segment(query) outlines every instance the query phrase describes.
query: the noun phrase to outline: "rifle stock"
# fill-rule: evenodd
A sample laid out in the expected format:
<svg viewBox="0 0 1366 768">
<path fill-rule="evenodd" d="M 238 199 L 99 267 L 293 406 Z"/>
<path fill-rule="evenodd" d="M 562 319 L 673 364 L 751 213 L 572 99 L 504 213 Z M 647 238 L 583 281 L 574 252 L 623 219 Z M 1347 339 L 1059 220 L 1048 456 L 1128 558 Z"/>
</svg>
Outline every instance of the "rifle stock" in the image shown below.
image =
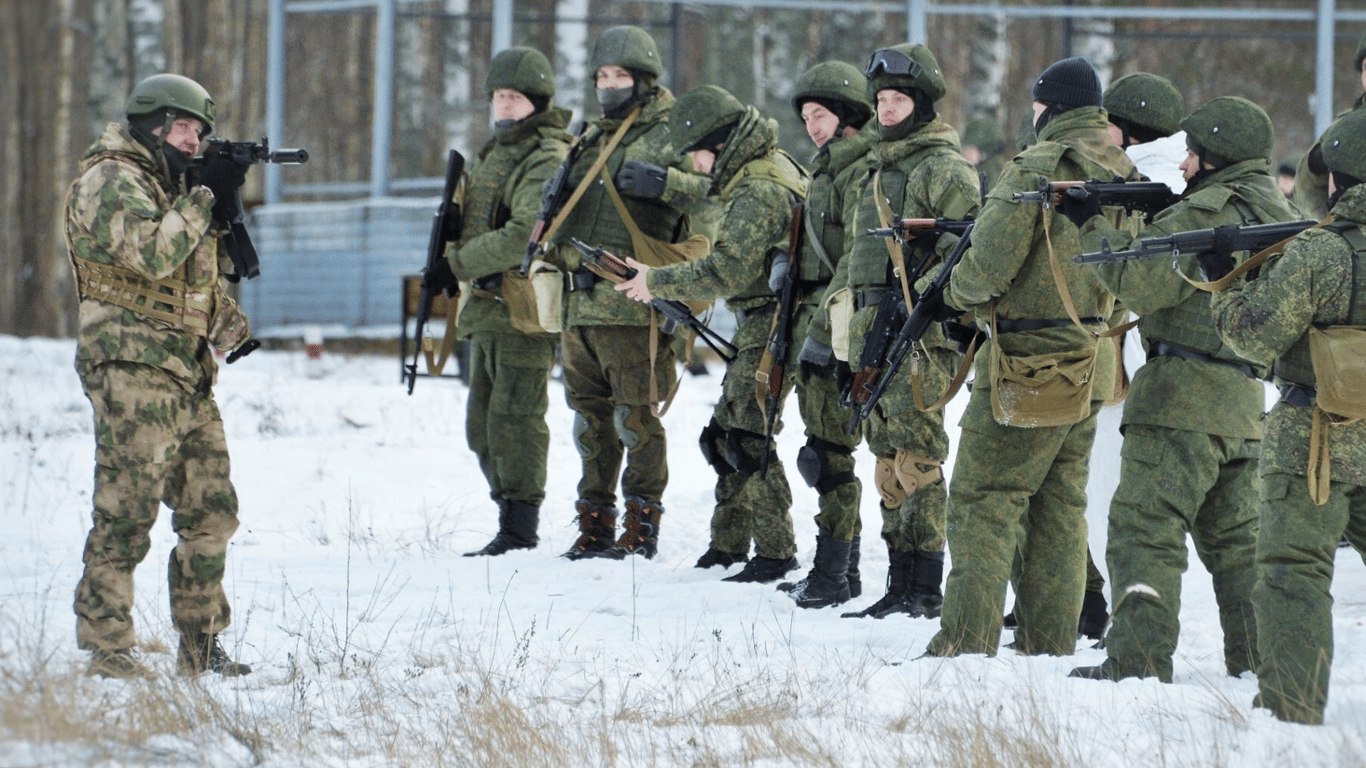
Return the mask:
<svg viewBox="0 0 1366 768">
<path fill-rule="evenodd" d="M 448 153 L 448 158 L 442 196 L 435 214 L 429 238 L 426 262 L 422 271 L 421 288 L 416 316 L 415 345 L 412 362 L 404 366 L 404 378 L 407 384 L 407 393 L 411 395 L 415 385 L 425 325 L 430 316 L 433 302 L 437 293 L 443 292 L 451 299 L 458 295 L 459 287 L 445 257 L 447 244 L 460 240 L 463 220 L 460 206 L 455 199 L 458 186 L 464 171 L 465 157 L 458 151 L 452 148 Z"/>
<path fill-rule="evenodd" d="M 785 363 L 791 344 L 791 326 L 797 268 L 805 209 L 804 204 L 799 202 L 793 206 L 789 229 L 788 264 L 779 295 L 777 322 L 769 340 L 768 349 L 772 362 L 768 372 L 759 374 L 766 377 L 765 410 L 766 417 L 765 434 L 765 448 L 760 460 L 759 477 L 766 478 L 770 452 L 769 447 L 772 443 L 784 384 Z"/>
</svg>

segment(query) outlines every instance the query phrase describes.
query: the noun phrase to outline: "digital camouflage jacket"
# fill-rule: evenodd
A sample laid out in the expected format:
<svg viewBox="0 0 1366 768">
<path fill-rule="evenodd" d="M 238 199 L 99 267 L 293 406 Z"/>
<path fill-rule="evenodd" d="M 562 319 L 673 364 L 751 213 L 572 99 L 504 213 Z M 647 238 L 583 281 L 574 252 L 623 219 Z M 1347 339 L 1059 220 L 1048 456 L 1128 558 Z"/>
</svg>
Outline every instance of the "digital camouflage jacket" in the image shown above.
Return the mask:
<svg viewBox="0 0 1366 768">
<path fill-rule="evenodd" d="M 461 241 L 447 251 L 452 270 L 463 283 L 520 267 L 532 227 L 541 209 L 541 189 L 562 163 L 572 136 L 565 130 L 570 118 L 569 110 L 553 108 L 520 121 L 509 129 L 498 131 L 481 150 L 470 171 L 462 214 L 464 225 Z M 500 299 L 501 287 L 490 291 L 474 291 L 459 314 L 458 335 L 463 339 L 480 332 L 514 333 L 507 308 Z M 461 290 L 471 290 L 467 284 Z"/>
</svg>

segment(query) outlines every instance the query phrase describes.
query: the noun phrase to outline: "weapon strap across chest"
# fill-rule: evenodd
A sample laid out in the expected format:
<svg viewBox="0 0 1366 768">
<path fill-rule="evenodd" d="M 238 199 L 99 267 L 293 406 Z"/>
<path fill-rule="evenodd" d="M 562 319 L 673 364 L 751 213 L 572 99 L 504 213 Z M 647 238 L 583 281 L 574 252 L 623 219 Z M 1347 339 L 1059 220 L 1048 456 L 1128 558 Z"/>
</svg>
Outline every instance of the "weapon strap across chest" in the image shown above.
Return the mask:
<svg viewBox="0 0 1366 768">
<path fill-rule="evenodd" d="M 548 242 L 583 196 L 589 186 L 604 168 L 610 157 L 641 112 L 641 107 L 636 107 L 622 122 L 618 129 L 612 135 L 581 181 L 576 187 L 568 200 L 547 228 L 540 241 L 542 245 Z"/>
</svg>

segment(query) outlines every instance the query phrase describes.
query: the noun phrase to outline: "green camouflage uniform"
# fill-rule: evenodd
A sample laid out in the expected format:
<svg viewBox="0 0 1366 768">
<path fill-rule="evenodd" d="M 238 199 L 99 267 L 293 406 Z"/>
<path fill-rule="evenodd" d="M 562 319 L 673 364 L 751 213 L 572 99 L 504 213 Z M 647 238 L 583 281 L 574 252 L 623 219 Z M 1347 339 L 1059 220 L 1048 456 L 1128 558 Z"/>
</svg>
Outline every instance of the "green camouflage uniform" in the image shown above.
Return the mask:
<svg viewBox="0 0 1366 768">
<path fill-rule="evenodd" d="M 573 434 L 582 459 L 582 477 L 578 487 L 579 497 L 597 505 L 612 507 L 619 473 L 622 493 L 654 503 L 660 501 L 668 480 L 665 428 L 651 409 L 651 400 L 670 392 L 676 379 L 674 347 L 667 336 L 651 330 L 651 309 L 613 290 L 613 285 L 594 280 L 591 288 L 570 291 L 565 298 L 567 317 L 561 340 L 567 399 L 576 416 Z M 666 191 L 658 200 L 622 194 L 623 203 L 644 234 L 665 241 L 679 242 L 689 236 L 683 214 L 704 205 L 709 180 L 692 172 L 690 162 L 673 150 L 666 116 L 675 98 L 661 85 L 646 100 L 640 114 L 604 165 L 611 179 L 628 158 L 669 168 Z M 557 261 L 584 280 L 591 280 L 578 252 L 567 244 L 570 236 L 624 258 L 635 253 L 628 230 L 600 180 L 592 182 L 555 236 Z M 600 118 L 592 123 L 570 178 L 571 186 L 577 186 L 623 120 Z M 651 394 L 650 347 L 652 334 L 658 342 L 654 373 L 656 392 Z M 621 473 L 624 451 L 627 467 Z"/>
<path fill-rule="evenodd" d="M 217 372 L 210 335 L 219 346 L 232 346 L 243 337 L 225 340 L 216 333 L 226 317 L 244 318 L 224 292 L 220 271 L 229 263 L 209 230 L 213 195 L 200 186 L 185 194 L 166 168 L 166 160 L 136 141 L 122 124 L 112 122 L 81 159 L 82 174 L 69 191 L 63 218 L 81 295 L 76 368 L 93 409 L 96 441 L 92 526 L 83 555 L 85 569 L 75 595 L 78 645 L 85 650 L 130 649 L 136 640 L 133 622 L 134 569 L 150 550 L 150 533 L 162 502 L 172 510 L 172 527 L 179 539 L 168 560 L 170 606 L 174 625 L 181 635 L 216 634 L 229 625 L 231 612 L 222 585 L 228 541 L 238 526 L 238 500 L 229 477 L 229 459 L 221 417 L 211 391 Z M 187 308 L 182 321 L 158 319 L 102 299 L 101 284 L 146 289 L 156 281 L 179 283 L 171 290 L 210 300 L 199 309 Z M 153 310 L 170 310 L 159 302 Z"/>
<path fill-rule="evenodd" d="M 878 142 L 868 153 L 855 189 L 850 188 L 845 237 L 846 258 L 841 262 L 832 290 L 846 286 L 854 292 L 856 311 L 849 328 L 849 363 L 856 368 L 864 347 L 864 337 L 876 317 L 878 298 L 886 291 L 901 292 L 900 281 L 892 275 L 891 261 L 885 240 L 863 236 L 863 231 L 881 226 L 875 201 L 875 174 L 894 214 L 907 218 L 970 218 L 978 212 L 980 195 L 976 171 L 959 153 L 958 135 L 952 128 L 937 118 L 915 129 L 903 139 Z M 862 427 L 871 451 L 884 462 L 891 461 L 902 451 L 914 456 L 919 471 L 934 473 L 948 456 L 948 438 L 943 425 L 943 410 L 926 413 L 916 409 L 911 381 L 912 361 L 905 362 Z M 901 488 L 906 495 L 896 506 L 887 507 L 884 494 L 882 536 L 891 552 L 943 552 L 945 541 L 945 483 L 940 479 L 913 489 Z M 918 367 L 925 405 L 942 397 L 962 358 L 935 327 L 926 335 Z M 935 246 L 942 258 L 957 239 L 945 234 Z"/>
<path fill-rule="evenodd" d="M 785 561 L 795 555 L 796 548 L 790 509 L 792 497 L 781 460 L 772 455 L 764 478 L 758 473 L 759 463 L 767 448 L 764 436 L 766 420 L 756 393 L 756 375 L 768 341 L 778 298 L 768 286 L 769 259 L 775 249 L 787 249 L 792 209 L 806 187 L 806 173 L 789 156 L 776 150 L 777 125 L 749 106 L 713 167 L 712 189 L 718 192 L 722 209 L 715 244 L 707 258 L 649 271 L 647 284 L 654 297 L 666 300 L 691 300 L 725 298 L 727 307 L 737 315 L 736 358 L 728 365 L 721 396 L 703 440 L 712 457 L 728 457 L 720 466 L 712 524 L 712 548 L 724 553 L 745 553 L 752 536 L 758 556 Z M 788 181 L 786 186 L 758 169 L 763 164 Z M 785 390 L 790 391 L 792 378 L 785 380 Z"/>
<path fill-rule="evenodd" d="M 1055 427 L 1023 427 L 998 423 L 993 417 L 988 363 L 993 343 L 1016 357 L 1084 351 L 1097 345 L 1092 332 L 1104 329 L 1115 301 L 1090 271 L 1070 261 L 1081 251 L 1076 228 L 1064 217 L 1035 204 L 1012 202 L 1011 193 L 1036 190 L 1041 176 L 1052 180 L 1139 179 L 1131 162 L 1109 137 L 1104 110 L 1085 106 L 1053 117 L 1038 135 L 1038 143 L 1014 159 L 988 197 L 973 233 L 973 244 L 953 274 L 945 299 L 949 305 L 974 312 L 980 326 L 989 328 L 993 313 L 1003 322 L 1040 321 L 1051 327 L 999 333 L 978 353 L 975 384 L 960 424 L 961 435 L 950 492 L 948 537 L 953 566 L 948 578 L 940 631 L 930 642 L 928 654 L 945 656 L 968 653 L 997 653 L 1006 588 L 1022 525 L 1025 531 L 1016 608 L 1016 647 L 1024 653 L 1072 654 L 1085 581 L 1086 543 L 1086 484 L 1099 404 L 1114 390 L 1114 356 L 1099 356 L 1092 378 L 1094 395 L 1090 415 L 1074 424 Z M 1084 331 L 1069 321 L 1049 260 L 1050 243 L 1077 312 L 1088 326 Z"/>
<path fill-rule="evenodd" d="M 1257 705 L 1269 708 L 1279 719 L 1303 723 L 1321 723 L 1327 699 L 1333 644 L 1331 581 L 1338 544 L 1344 533 L 1359 552 L 1366 546 L 1366 420 L 1329 426 L 1332 490 L 1322 507 L 1311 501 L 1306 480 L 1312 408 L 1292 403 L 1292 385 L 1311 390 L 1317 385 L 1309 360 L 1307 332 L 1310 325 L 1366 325 L 1366 261 L 1361 252 L 1360 228 L 1366 221 L 1366 185 L 1355 185 L 1345 192 L 1331 211 L 1348 231 L 1310 230 L 1296 237 L 1280 256 L 1265 264 L 1256 280 L 1236 281 L 1228 291 L 1212 295 L 1211 307 L 1218 334 L 1237 353 L 1250 360 L 1273 364 L 1275 380 L 1285 394 L 1267 416 L 1260 465 L 1262 487 L 1253 604 L 1256 615 L 1259 655 Z"/>
<path fill-rule="evenodd" d="M 459 314 L 458 338 L 471 340 L 470 361 L 471 371 L 465 432 L 470 449 L 476 454 L 494 500 L 522 501 L 538 507 L 544 498 L 549 431 L 544 418 L 549 407 L 548 382 L 558 343 L 558 334 L 525 334 L 513 328 L 506 305 L 501 301 L 502 272 L 520 267 L 532 225 L 541 209 L 541 188 L 562 163 L 571 137 L 565 130 L 571 113 L 555 107 L 500 130 L 483 148 L 470 171 L 463 211 L 464 229 L 461 242 L 447 253 L 453 271 L 470 295 Z"/>
<path fill-rule="evenodd" d="M 1238 357 L 1217 338 L 1209 310 L 1210 294 L 1197 289 L 1173 272 L 1169 258 L 1116 261 L 1095 268 L 1103 284 L 1140 317 L 1139 328 L 1149 359 L 1134 375 L 1124 407 L 1121 479 L 1110 505 L 1106 555 L 1115 601 L 1104 669 L 1112 679 L 1153 676 L 1170 683 L 1178 635 L 1181 577 L 1187 566 L 1186 534 L 1190 534 L 1202 563 L 1212 576 L 1225 640 L 1225 664 L 1230 675 L 1255 668 L 1256 632 L 1250 600 L 1255 574 L 1257 476 L 1266 368 Z M 1116 251 L 1126 249 L 1137 239 L 1230 224 L 1243 225 L 1295 220 L 1299 214 L 1276 187 L 1264 159 L 1239 161 L 1210 174 L 1135 236 L 1105 224 L 1084 227 L 1083 249 L 1097 252 L 1104 237 Z M 1185 274 L 1200 280 L 1193 255 L 1180 259 Z"/>
<path fill-rule="evenodd" d="M 803 235 L 795 294 L 798 302 L 794 318 L 791 351 L 786 370 L 796 371 L 801 367 L 796 358 L 808 336 L 829 347 L 831 341 L 828 315 L 821 309 L 826 292 L 845 253 L 847 196 L 858 191 L 853 187 L 862 176 L 868 150 L 877 139 L 875 121 L 850 138 L 832 137 L 817 154 L 805 204 L 806 227 Z M 862 532 L 859 511 L 862 484 L 854 474 L 854 452 L 861 435 L 848 433 L 849 411 L 842 407 L 838 381 L 834 376 L 802 371 L 795 382 L 800 414 L 806 429 L 807 447 L 821 463 L 822 471 L 816 486 L 819 494 L 819 511 L 815 519 L 818 529 L 828 532 L 836 541 L 851 541 Z"/>
<path fill-rule="evenodd" d="M 1310 161 L 1321 147 L 1317 141 L 1310 151 L 1304 153 L 1297 162 L 1293 199 L 1298 208 L 1306 215 L 1312 218 L 1321 219 L 1327 214 L 1328 202 L 1328 174 L 1325 170 L 1317 171 Z M 1338 119 L 1351 112 L 1366 108 L 1366 92 L 1357 97 L 1351 110 L 1338 114 Z"/>
</svg>

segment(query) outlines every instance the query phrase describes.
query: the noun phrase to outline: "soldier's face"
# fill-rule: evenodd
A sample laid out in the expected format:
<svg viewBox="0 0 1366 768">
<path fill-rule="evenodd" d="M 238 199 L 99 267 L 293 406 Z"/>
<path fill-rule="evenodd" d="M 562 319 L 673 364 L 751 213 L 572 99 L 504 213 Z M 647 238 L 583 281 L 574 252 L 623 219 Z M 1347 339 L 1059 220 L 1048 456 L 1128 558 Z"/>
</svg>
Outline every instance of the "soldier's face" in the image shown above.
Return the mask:
<svg viewBox="0 0 1366 768">
<path fill-rule="evenodd" d="M 1113 123 L 1107 123 L 1107 127 L 1109 135 L 1116 145 L 1124 148 L 1125 146 L 1123 142 L 1123 129 Z"/>
<path fill-rule="evenodd" d="M 1188 150 L 1186 158 L 1179 166 L 1185 180 L 1190 181 L 1201 169 L 1201 164 L 1198 156 L 1194 153 Z M 1214 166 L 1207 166 L 1207 169 L 1212 170 Z"/>
<path fill-rule="evenodd" d="M 695 171 L 705 175 L 710 175 L 715 164 L 716 156 L 711 150 L 702 149 L 692 151 L 687 153 L 693 165 Z"/>
<path fill-rule="evenodd" d="M 821 105 L 813 101 L 807 101 L 802 105 L 801 116 L 808 134 L 811 139 L 818 148 L 824 146 L 835 134 L 839 126 L 839 117 Z"/>
<path fill-rule="evenodd" d="M 191 118 L 179 118 L 174 121 L 166 137 L 166 143 L 192 157 L 198 154 L 200 143 L 200 136 L 205 127 L 203 123 L 197 119 Z M 152 130 L 155 135 L 160 135 L 162 128 L 158 127 Z"/>
<path fill-rule="evenodd" d="M 524 94 L 513 89 L 501 88 L 495 90 L 491 99 L 494 116 L 496 120 L 521 120 L 531 115 L 534 110 L 534 105 Z"/>
<path fill-rule="evenodd" d="M 914 111 L 915 103 L 911 97 L 899 91 L 888 89 L 877 92 L 877 107 L 879 123 L 884 126 L 893 126 L 902 122 Z"/>
<path fill-rule="evenodd" d="M 595 75 L 595 87 L 599 89 L 619 89 L 633 87 L 634 79 L 628 70 L 618 65 L 604 65 L 598 69 Z"/>
</svg>

